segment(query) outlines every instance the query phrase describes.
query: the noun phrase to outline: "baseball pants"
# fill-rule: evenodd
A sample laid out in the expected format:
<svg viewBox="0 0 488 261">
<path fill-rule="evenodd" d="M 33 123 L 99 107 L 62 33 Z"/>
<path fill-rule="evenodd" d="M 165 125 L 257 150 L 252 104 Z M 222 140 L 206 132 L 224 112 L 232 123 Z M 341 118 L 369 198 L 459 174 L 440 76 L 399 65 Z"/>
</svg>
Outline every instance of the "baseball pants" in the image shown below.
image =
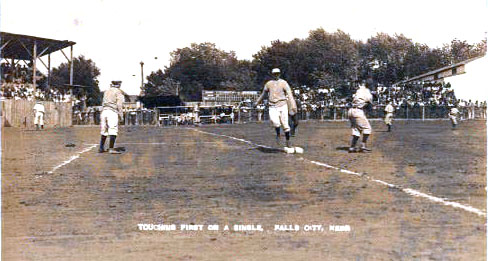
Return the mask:
<svg viewBox="0 0 488 261">
<path fill-rule="evenodd" d="M 35 125 L 39 125 L 43 126 L 44 124 L 44 113 L 42 112 L 36 112 L 35 115 L 34 123 Z"/>
<path fill-rule="evenodd" d="M 115 111 L 107 109 L 106 109 L 102 111 L 101 116 L 101 135 L 106 136 L 111 135 L 115 135 L 115 137 L 118 133 L 118 121 L 119 123 L 118 115 Z"/>
<path fill-rule="evenodd" d="M 269 114 L 270 120 L 272 124 L 275 128 L 280 128 L 278 127 L 282 126 L 284 131 L 285 132 L 291 131 L 288 123 L 288 107 L 285 103 L 285 105 L 278 107 L 270 107 L 269 110 Z"/>
<path fill-rule="evenodd" d="M 352 135 L 355 136 L 359 136 L 362 134 L 360 133 L 367 134 L 371 134 L 372 130 L 371 126 L 363 110 L 358 108 L 352 108 L 348 110 L 348 115 L 351 123 Z"/>
<path fill-rule="evenodd" d="M 449 116 L 449 117 L 452 123 L 452 124 L 457 125 L 457 117 L 452 115 Z"/>
<path fill-rule="evenodd" d="M 390 125 L 392 124 L 393 116 L 393 114 L 391 113 L 387 113 L 385 117 L 385 124 Z"/>
</svg>

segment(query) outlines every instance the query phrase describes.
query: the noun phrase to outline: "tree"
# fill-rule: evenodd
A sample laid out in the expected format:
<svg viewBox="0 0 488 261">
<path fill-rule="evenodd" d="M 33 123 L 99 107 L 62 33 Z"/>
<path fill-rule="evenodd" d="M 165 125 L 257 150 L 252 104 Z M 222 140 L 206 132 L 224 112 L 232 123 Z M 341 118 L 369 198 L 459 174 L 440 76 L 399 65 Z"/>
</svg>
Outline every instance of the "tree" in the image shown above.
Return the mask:
<svg viewBox="0 0 488 261">
<path fill-rule="evenodd" d="M 94 106 L 101 105 L 102 99 L 102 95 L 99 88 L 99 82 L 97 78 L 100 74 L 100 70 L 92 60 L 86 58 L 82 55 L 73 59 L 73 85 L 80 85 L 89 87 L 87 88 L 73 88 L 73 94 L 78 97 L 86 95 L 87 99 L 87 106 Z M 66 84 L 69 84 L 70 75 L 69 64 L 67 63 L 63 63 L 56 68 L 53 68 L 51 75 L 51 85 L 62 90 L 67 91 Z"/>
<path fill-rule="evenodd" d="M 179 87 L 180 83 L 172 78 L 166 77 L 162 70 L 160 69 L 155 72 L 152 72 L 147 78 L 147 83 L 143 87 L 143 96 L 151 97 L 160 96 L 177 96 L 179 92 Z"/>
<path fill-rule="evenodd" d="M 263 47 L 254 57 L 253 64 L 253 68 L 256 72 L 256 84 L 261 86 L 270 78 L 270 69 L 277 67 L 281 69 L 283 78 L 287 80 L 292 86 L 302 86 L 304 85 L 317 88 L 322 87 L 331 87 L 341 89 L 345 88 L 351 80 L 356 77 L 356 69 L 359 63 L 358 42 L 351 39 L 349 35 L 339 30 L 334 33 L 327 33 L 324 29 L 320 28 L 309 32 L 309 36 L 305 39 L 295 39 L 289 42 L 278 41 L 273 41 L 269 47 Z"/>
<path fill-rule="evenodd" d="M 457 39 L 451 41 L 450 45 L 446 44 L 444 45 L 443 50 L 445 53 L 451 64 L 457 63 L 462 61 L 480 56 L 484 55 L 486 52 L 486 40 L 474 45 L 469 44 L 466 40 L 462 41 Z"/>
<path fill-rule="evenodd" d="M 201 96 L 202 90 L 248 90 L 253 88 L 253 73 L 249 62 L 238 60 L 234 51 L 228 52 L 219 49 L 212 43 L 203 43 L 197 44 L 193 43 L 191 46 L 175 50 L 171 54 L 170 66 L 152 73 L 148 78 L 148 82 L 144 87 L 145 95 L 162 95 L 165 93 L 176 93 L 176 89 L 183 100 L 201 100 Z"/>
</svg>

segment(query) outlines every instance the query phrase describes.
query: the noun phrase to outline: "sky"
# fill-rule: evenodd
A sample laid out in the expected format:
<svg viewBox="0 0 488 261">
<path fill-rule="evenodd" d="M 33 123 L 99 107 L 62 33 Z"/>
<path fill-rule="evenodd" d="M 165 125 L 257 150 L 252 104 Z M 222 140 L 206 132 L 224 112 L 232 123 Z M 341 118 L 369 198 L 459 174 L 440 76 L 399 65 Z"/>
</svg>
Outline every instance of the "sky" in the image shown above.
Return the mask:
<svg viewBox="0 0 488 261">
<path fill-rule="evenodd" d="M 224 51 L 235 51 L 239 59 L 252 59 L 252 55 L 275 40 L 289 41 L 295 38 L 306 38 L 309 31 L 322 27 L 328 32 L 334 32 L 339 29 L 347 33 L 354 39 L 364 41 L 380 32 L 402 34 L 416 42 L 426 44 L 431 47 L 440 47 L 456 38 L 471 43 L 477 43 L 484 39 L 488 30 L 488 0 L 415 0 L 405 1 L 383 0 L 345 0 L 341 1 L 283 0 L 248 0 L 244 1 L 198 0 L 158 1 L 140 0 L 134 1 L 96 0 L 75 1 L 71 0 L 0 0 L 0 31 L 53 39 L 75 41 L 74 56 L 82 55 L 93 60 L 102 73 L 99 78 L 101 91 L 107 89 L 111 80 L 123 80 L 122 89 L 130 94 L 139 94 L 141 83 L 141 70 L 140 61 L 144 61 L 144 78 L 152 72 L 169 65 L 170 53 L 178 48 L 188 47 L 192 43 L 212 42 Z M 51 55 L 52 68 L 67 60 L 59 52 Z"/>
</svg>

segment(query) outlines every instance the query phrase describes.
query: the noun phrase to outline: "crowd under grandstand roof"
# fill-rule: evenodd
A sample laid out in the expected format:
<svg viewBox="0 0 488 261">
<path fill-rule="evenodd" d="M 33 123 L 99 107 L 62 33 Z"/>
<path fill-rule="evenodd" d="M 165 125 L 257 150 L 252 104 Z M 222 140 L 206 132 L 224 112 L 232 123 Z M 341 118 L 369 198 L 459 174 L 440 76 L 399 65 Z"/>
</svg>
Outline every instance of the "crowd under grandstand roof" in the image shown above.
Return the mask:
<svg viewBox="0 0 488 261">
<path fill-rule="evenodd" d="M 66 40 L 57 40 L 44 38 L 25 35 L 9 33 L 5 32 L 0 32 L 1 44 L 1 54 L 2 58 L 12 59 L 19 60 L 32 60 L 34 47 L 36 47 L 37 51 L 36 57 L 41 57 L 74 45 L 76 44 L 75 42 Z"/>
<path fill-rule="evenodd" d="M 46 68 L 48 72 L 48 86 L 50 86 L 50 75 L 51 71 L 50 56 L 51 53 L 59 51 L 63 54 L 69 63 L 70 73 L 69 85 L 73 87 L 73 47 L 76 43 L 72 41 L 64 40 L 63 41 L 39 37 L 4 32 L 0 32 L 0 58 L 5 60 L 10 64 L 14 66 L 20 61 L 32 61 L 32 82 L 34 90 L 36 89 L 36 63 L 38 59 Z M 47 65 L 40 57 L 48 55 L 48 60 Z M 69 56 L 62 50 L 70 46 L 70 52 Z"/>
</svg>

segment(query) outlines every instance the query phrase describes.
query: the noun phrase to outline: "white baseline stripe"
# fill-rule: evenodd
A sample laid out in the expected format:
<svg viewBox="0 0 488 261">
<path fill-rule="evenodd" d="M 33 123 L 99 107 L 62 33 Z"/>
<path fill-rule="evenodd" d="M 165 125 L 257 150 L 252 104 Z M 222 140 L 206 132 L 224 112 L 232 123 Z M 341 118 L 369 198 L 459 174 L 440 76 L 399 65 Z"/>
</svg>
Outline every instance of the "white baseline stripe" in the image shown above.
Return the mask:
<svg viewBox="0 0 488 261">
<path fill-rule="evenodd" d="M 137 142 L 133 143 L 117 143 L 114 145 L 186 145 L 205 144 L 217 144 L 220 142 L 176 142 L 172 143 L 160 142 L 156 142 L 140 143 Z M 83 145 L 92 145 L 97 146 L 100 144 L 86 143 Z"/>
<path fill-rule="evenodd" d="M 81 154 L 82 154 L 89 151 L 97 146 L 98 145 L 92 145 L 79 152 L 75 155 L 73 156 L 69 159 L 54 167 L 51 171 L 50 171 L 46 173 L 51 174 L 58 169 L 66 165 L 79 158 Z"/>
<path fill-rule="evenodd" d="M 457 208 L 476 214 L 481 217 L 486 217 L 486 211 L 478 209 L 468 205 L 464 205 L 460 203 L 450 201 L 424 193 L 408 188 L 404 188 L 398 185 L 388 183 L 381 180 L 374 179 L 370 177 L 363 174 L 329 165 L 328 164 L 303 158 L 298 159 L 304 160 L 316 165 L 339 171 L 343 173 L 365 178 L 368 180 L 384 185 L 390 188 L 394 188 L 404 192 L 405 193 L 412 196 L 417 197 L 428 199 L 430 201 Z M 208 132 L 195 129 L 194 130 L 198 132 L 215 136 L 225 137 L 231 139 L 243 142 L 258 147 L 268 148 L 273 149 L 267 146 L 256 144 L 250 141 L 230 136 Z"/>
</svg>

